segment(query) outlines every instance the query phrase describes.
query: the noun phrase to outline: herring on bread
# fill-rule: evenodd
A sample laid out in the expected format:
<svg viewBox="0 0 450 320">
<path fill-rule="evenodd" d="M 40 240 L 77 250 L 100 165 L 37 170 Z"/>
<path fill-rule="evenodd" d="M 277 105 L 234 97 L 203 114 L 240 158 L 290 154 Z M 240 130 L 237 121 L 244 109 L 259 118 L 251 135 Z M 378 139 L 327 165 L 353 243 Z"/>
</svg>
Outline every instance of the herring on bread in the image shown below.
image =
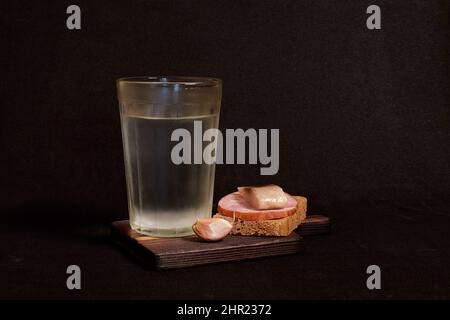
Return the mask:
<svg viewBox="0 0 450 320">
<path fill-rule="evenodd" d="M 252 208 L 260 210 L 271 209 L 276 209 L 285 208 L 288 204 L 288 198 L 282 189 L 282 188 L 276 185 L 265 185 L 267 186 L 255 187 L 246 186 L 244 187 L 238 187 L 238 191 L 241 196 Z"/>
<path fill-rule="evenodd" d="M 268 185 L 263 187 L 244 187 L 251 188 L 255 190 L 246 190 L 240 193 L 241 189 L 237 192 L 232 193 L 222 198 L 218 204 L 218 213 L 213 217 L 224 219 L 234 224 L 230 234 L 239 235 L 276 236 L 288 236 L 293 230 L 297 228 L 306 217 L 307 203 L 307 198 L 300 196 L 292 196 L 284 192 L 277 186 L 276 191 L 274 188 L 268 189 Z M 259 209 L 255 207 L 260 205 L 254 203 L 265 199 L 279 197 L 279 189 L 282 192 L 286 199 L 284 207 L 277 206 L 270 208 L 272 205 L 262 204 L 268 209 Z M 268 202 L 274 202 L 272 199 Z"/>
</svg>

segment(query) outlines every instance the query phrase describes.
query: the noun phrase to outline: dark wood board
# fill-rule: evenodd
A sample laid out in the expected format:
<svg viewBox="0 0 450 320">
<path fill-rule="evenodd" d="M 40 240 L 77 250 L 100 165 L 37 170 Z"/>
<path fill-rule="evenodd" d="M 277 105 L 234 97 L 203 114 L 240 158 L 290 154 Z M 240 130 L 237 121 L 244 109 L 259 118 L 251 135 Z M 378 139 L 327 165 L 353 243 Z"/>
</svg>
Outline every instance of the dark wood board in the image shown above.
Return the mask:
<svg viewBox="0 0 450 320">
<path fill-rule="evenodd" d="M 288 237 L 260 237 L 238 236 L 229 236 L 218 242 L 203 242 L 196 236 L 192 236 L 173 238 L 156 238 L 143 235 L 131 229 L 127 220 L 117 221 L 112 224 L 114 239 L 143 264 L 158 269 L 167 269 L 188 267 L 213 263 L 225 262 L 259 258 L 264 257 L 293 254 L 302 250 L 302 237 L 294 232 Z"/>
<path fill-rule="evenodd" d="M 331 225 L 330 218 L 322 215 L 308 215 L 304 221 L 299 226 L 296 231 L 299 235 L 304 236 L 316 235 L 325 234 L 330 232 Z"/>
<path fill-rule="evenodd" d="M 130 228 L 128 220 L 117 221 L 112 224 L 113 238 L 127 251 L 140 261 L 143 265 L 157 269 L 167 269 L 188 267 L 207 264 L 251 259 L 281 255 L 294 254 L 302 250 L 303 246 L 302 235 L 322 234 L 329 231 L 330 221 L 327 217 L 316 215 L 306 217 L 297 231 L 286 237 L 260 237 L 238 236 L 229 236 L 218 242 L 205 242 L 194 236 L 171 238 L 159 238 L 142 235 Z"/>
</svg>

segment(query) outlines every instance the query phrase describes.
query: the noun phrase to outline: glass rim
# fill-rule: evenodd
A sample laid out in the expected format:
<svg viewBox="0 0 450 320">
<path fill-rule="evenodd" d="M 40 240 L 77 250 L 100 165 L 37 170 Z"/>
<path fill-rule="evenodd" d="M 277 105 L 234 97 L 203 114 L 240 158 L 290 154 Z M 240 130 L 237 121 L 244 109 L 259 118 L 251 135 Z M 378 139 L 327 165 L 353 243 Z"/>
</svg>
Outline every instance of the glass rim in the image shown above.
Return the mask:
<svg viewBox="0 0 450 320">
<path fill-rule="evenodd" d="M 190 87 L 214 87 L 222 85 L 222 80 L 218 78 L 208 77 L 186 76 L 134 76 L 132 77 L 123 77 L 116 80 L 117 84 L 122 83 L 139 84 L 143 84 L 148 85 L 154 87 L 165 87 L 173 85 L 180 85 Z"/>
</svg>

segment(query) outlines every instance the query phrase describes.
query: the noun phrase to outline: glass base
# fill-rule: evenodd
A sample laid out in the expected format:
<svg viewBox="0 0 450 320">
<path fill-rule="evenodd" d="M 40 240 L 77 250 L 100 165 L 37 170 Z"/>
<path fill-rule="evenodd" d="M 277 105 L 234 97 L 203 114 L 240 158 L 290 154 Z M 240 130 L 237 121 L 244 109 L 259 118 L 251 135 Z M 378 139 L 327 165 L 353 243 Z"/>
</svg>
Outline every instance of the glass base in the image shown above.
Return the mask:
<svg viewBox="0 0 450 320">
<path fill-rule="evenodd" d="M 157 237 L 180 237 L 189 236 L 194 234 L 192 227 L 181 228 L 171 229 L 146 228 L 141 228 L 143 227 L 136 226 L 131 223 L 130 224 L 131 228 L 137 232 L 148 236 Z"/>
</svg>

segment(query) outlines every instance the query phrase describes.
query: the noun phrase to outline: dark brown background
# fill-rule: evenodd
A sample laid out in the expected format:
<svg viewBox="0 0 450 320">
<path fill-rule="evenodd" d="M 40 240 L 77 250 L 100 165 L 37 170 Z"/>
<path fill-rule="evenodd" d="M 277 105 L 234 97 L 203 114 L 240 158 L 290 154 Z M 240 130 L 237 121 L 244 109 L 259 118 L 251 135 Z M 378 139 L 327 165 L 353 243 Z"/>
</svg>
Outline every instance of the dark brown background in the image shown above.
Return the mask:
<svg viewBox="0 0 450 320">
<path fill-rule="evenodd" d="M 125 184 L 119 116 L 115 87 L 115 78 L 134 75 L 192 75 L 221 77 L 225 83 L 220 128 L 280 128 L 280 170 L 277 176 L 259 176 L 259 166 L 219 166 L 217 170 L 215 200 L 242 184 L 273 182 L 281 185 L 291 193 L 306 195 L 310 201 L 310 211 L 329 214 L 337 227 L 334 239 L 318 240 L 317 249 L 338 255 L 348 251 L 348 260 L 360 261 L 354 265 L 342 264 L 336 268 L 347 273 L 346 280 L 340 278 L 332 289 L 312 286 L 310 294 L 281 286 L 260 297 L 358 297 L 368 295 L 363 282 L 345 291 L 338 290 L 353 276 L 363 279 L 368 249 L 355 256 L 352 245 L 367 245 L 380 254 L 379 261 L 394 261 L 385 252 L 405 259 L 391 267 L 401 274 L 418 244 L 410 242 L 427 232 L 425 250 L 433 250 L 437 260 L 449 250 L 449 243 L 441 239 L 448 225 L 449 161 L 448 48 L 448 1 L 103 1 L 76 1 L 82 11 L 82 31 L 68 31 L 65 25 L 67 1 L 3 1 L 0 6 L 1 64 L 1 154 L 0 205 L 3 220 L 22 227 L 21 234 L 8 227 L 3 265 L 8 280 L 4 297 L 63 297 L 65 273 L 60 274 L 61 283 L 17 280 L 23 273 L 48 271 L 48 280 L 71 261 L 69 252 L 90 252 L 76 246 L 78 240 L 98 245 L 98 231 L 85 231 L 72 239 L 63 231 L 57 239 L 50 236 L 66 225 L 93 225 L 127 217 Z M 448 287 L 432 283 L 411 284 L 405 274 L 405 284 L 391 287 L 385 297 L 406 297 L 419 287 L 437 297 L 448 294 Z M 366 27 L 366 7 L 376 3 L 382 8 L 382 30 L 369 31 Z M 231 288 L 200 294 L 199 298 L 232 297 L 234 280 L 223 276 Z M 131 283 L 128 297 L 189 297 L 189 290 L 177 295 L 135 292 Z M 317 260 L 309 269 L 329 275 L 336 271 L 325 266 L 330 260 Z M 89 296 L 122 296 L 113 289 L 104 292 L 92 284 Z M 241 290 L 242 298 L 260 294 L 262 286 L 250 286 L 248 294 Z M 420 218 L 398 218 L 403 214 L 397 209 L 418 214 Z M 430 258 L 415 259 L 418 266 L 426 269 Z M 448 277 L 447 268 L 427 270 Z M 158 283 L 167 274 L 148 276 Z M 115 260 L 116 256 L 103 263 L 114 266 Z M 90 255 L 97 256 L 100 249 L 93 248 Z M 289 278 L 284 285 L 296 282 Z M 332 247 L 341 242 L 343 248 Z M 435 264 L 443 267 L 448 261 Z"/>
</svg>

